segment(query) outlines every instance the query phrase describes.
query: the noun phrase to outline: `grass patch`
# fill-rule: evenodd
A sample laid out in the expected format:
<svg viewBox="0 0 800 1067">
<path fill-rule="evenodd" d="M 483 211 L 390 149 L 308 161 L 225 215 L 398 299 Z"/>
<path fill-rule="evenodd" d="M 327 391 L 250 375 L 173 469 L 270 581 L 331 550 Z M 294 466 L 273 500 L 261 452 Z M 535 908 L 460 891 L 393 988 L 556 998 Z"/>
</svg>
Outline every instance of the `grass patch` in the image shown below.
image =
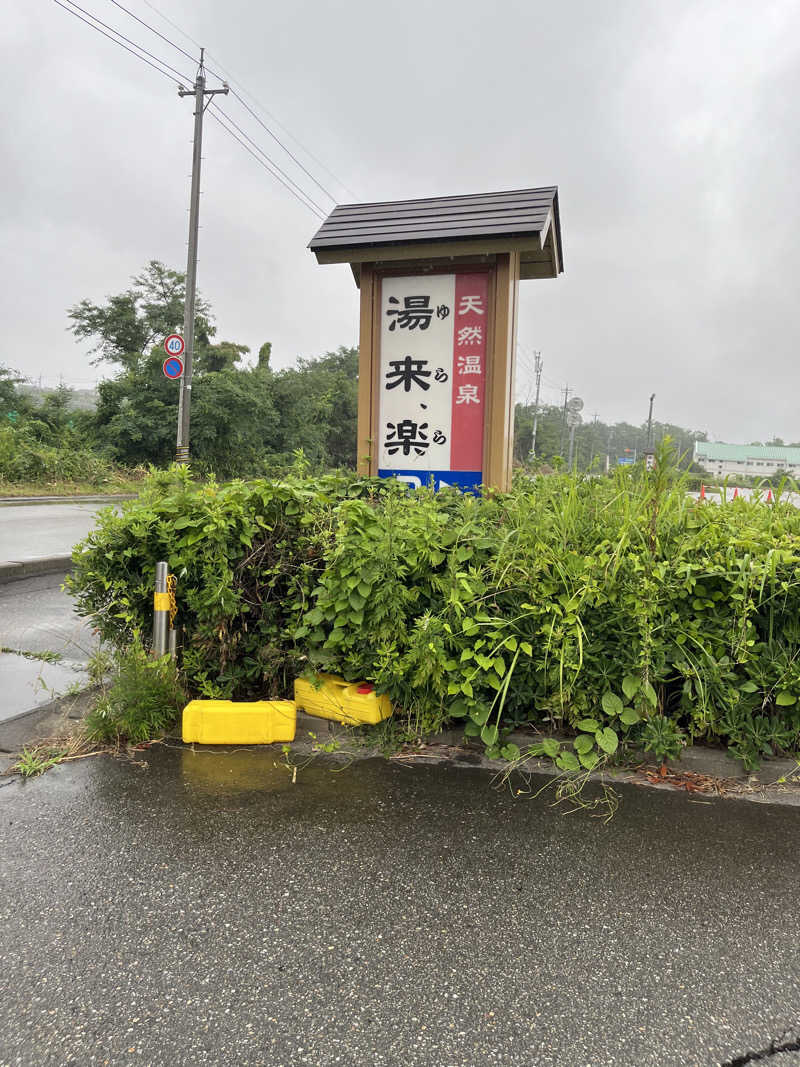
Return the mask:
<svg viewBox="0 0 800 1067">
<path fill-rule="evenodd" d="M 74 481 L 33 482 L 13 483 L 0 479 L 0 497 L 14 498 L 59 496 L 68 497 L 82 495 L 120 495 L 137 494 L 141 488 L 142 477 L 125 477 L 121 476 L 105 480 L 88 482 Z"/>
<path fill-rule="evenodd" d="M 62 654 L 47 650 L 38 652 L 27 650 L 17 649 L 5 646 L 0 646 L 0 653 L 17 655 L 28 660 L 37 661 L 54 664 L 60 662 L 63 658 Z"/>
</svg>

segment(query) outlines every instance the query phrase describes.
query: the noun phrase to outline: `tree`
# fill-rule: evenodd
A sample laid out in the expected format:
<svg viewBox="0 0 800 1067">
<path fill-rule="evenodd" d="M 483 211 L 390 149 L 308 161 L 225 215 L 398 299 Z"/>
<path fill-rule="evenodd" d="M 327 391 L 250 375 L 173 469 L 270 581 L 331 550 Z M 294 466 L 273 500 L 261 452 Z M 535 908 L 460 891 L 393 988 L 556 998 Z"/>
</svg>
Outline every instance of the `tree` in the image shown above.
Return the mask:
<svg viewBox="0 0 800 1067">
<path fill-rule="evenodd" d="M 336 350 L 316 359 L 298 359 L 298 366 L 277 373 L 274 378 L 276 404 L 281 416 L 279 451 L 286 455 L 301 447 L 312 463 L 327 466 L 354 467 L 356 462 L 358 383 L 358 349 L 341 346 Z"/>
<path fill-rule="evenodd" d="M 0 418 L 6 419 L 13 413 L 19 415 L 20 409 L 29 407 L 28 401 L 19 391 L 17 387 L 23 380 L 17 372 L 4 365 L 0 364 Z"/>
<path fill-rule="evenodd" d="M 641 457 L 647 447 L 647 423 L 638 426 L 624 422 L 607 424 L 599 420 L 585 422 L 576 428 L 575 437 L 574 460 L 579 470 L 604 469 L 607 454 L 613 467 L 619 456 Z M 545 405 L 539 409 L 536 449 L 537 458 L 552 462 L 562 449 L 565 456 L 568 451 L 568 431 L 563 431 L 563 410 L 561 406 Z M 669 423 L 653 422 L 653 439 L 656 444 L 668 435 L 672 440 L 680 466 L 687 469 L 691 466 L 695 441 L 707 440 L 707 434 L 703 431 L 690 430 Z M 533 405 L 516 404 L 515 413 L 515 431 L 514 454 L 517 462 L 525 462 L 529 454 L 532 435 Z"/>
<path fill-rule="evenodd" d="M 358 349 L 342 347 L 317 359 L 300 359 L 297 367 L 275 373 L 270 369 L 271 343 L 266 341 L 259 349 L 257 367 L 250 369 L 242 361 L 250 349 L 233 341 L 211 342 L 215 334 L 210 305 L 198 300 L 191 420 L 191 451 L 194 461 L 224 477 L 257 474 L 302 448 L 315 466 L 355 466 L 358 362 Z M 163 337 L 181 328 L 185 275 L 152 260 L 127 290 L 98 305 L 86 299 L 68 310 L 73 335 L 91 342 L 96 362 L 108 362 L 119 368 L 114 378 L 100 383 L 92 430 L 96 443 L 115 461 L 130 466 L 142 463 L 166 464 L 174 457 L 177 420 L 178 387 L 162 375 Z"/>
<path fill-rule="evenodd" d="M 158 261 L 152 259 L 141 274 L 133 277 L 131 288 L 109 298 L 101 305 L 85 299 L 68 310 L 68 316 L 72 323 L 71 332 L 79 339 L 90 339 L 93 343 L 94 364 L 105 362 L 118 365 L 128 372 L 138 369 L 154 345 L 163 341 L 170 333 L 182 331 L 185 293 L 185 274 L 170 269 Z M 196 301 L 195 334 L 198 363 L 202 362 L 202 350 L 207 347 L 215 333 L 209 305 L 199 296 Z"/>
<path fill-rule="evenodd" d="M 274 450 L 278 438 L 280 419 L 274 399 L 274 379 L 270 372 L 261 368 L 239 370 L 229 366 L 221 371 L 205 373 L 193 391 L 192 426 L 192 452 L 198 461 L 221 477 L 239 477 L 262 473 L 268 453 Z"/>
<path fill-rule="evenodd" d="M 259 347 L 258 358 L 258 367 L 264 369 L 268 368 L 270 364 L 272 346 L 271 342 L 266 342 Z"/>
</svg>

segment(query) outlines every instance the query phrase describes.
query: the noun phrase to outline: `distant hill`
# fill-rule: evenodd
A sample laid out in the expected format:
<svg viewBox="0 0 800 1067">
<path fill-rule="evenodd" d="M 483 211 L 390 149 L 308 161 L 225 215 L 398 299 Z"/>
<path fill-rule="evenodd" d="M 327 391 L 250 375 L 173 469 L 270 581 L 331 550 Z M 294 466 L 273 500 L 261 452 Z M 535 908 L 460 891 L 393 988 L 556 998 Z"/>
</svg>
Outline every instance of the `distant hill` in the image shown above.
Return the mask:
<svg viewBox="0 0 800 1067">
<path fill-rule="evenodd" d="M 70 408 L 77 411 L 95 411 L 97 404 L 97 389 L 72 389 Z M 20 392 L 30 397 L 36 405 L 40 405 L 46 396 L 56 393 L 56 389 L 24 384 L 19 386 Z"/>
</svg>

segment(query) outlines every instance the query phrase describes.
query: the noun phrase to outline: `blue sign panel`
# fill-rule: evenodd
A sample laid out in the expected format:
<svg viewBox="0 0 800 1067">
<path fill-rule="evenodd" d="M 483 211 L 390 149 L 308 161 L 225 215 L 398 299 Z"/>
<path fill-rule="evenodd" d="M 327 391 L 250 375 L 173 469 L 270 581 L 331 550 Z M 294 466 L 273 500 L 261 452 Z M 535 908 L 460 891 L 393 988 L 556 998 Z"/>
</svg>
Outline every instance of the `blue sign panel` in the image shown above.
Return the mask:
<svg viewBox="0 0 800 1067">
<path fill-rule="evenodd" d="M 176 356 L 169 356 L 163 363 L 163 373 L 168 379 L 175 380 L 181 377 L 184 371 L 184 365 L 182 360 Z"/>
<path fill-rule="evenodd" d="M 378 473 L 381 478 L 394 477 L 415 489 L 432 485 L 435 490 L 448 487 L 456 487 L 464 491 L 476 494 L 480 491 L 480 486 L 482 482 L 482 471 L 455 471 L 443 470 L 439 471 L 379 469 Z"/>
<path fill-rule="evenodd" d="M 622 466 L 630 465 L 634 465 L 634 461 L 633 457 L 617 457 L 617 465 Z"/>
</svg>

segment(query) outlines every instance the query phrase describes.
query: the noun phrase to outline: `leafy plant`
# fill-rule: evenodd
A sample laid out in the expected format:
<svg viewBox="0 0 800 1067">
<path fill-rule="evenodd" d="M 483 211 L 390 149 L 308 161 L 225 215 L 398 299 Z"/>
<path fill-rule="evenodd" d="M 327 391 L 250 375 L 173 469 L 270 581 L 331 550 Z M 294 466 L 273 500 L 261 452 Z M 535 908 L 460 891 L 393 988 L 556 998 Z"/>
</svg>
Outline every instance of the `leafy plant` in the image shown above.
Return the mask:
<svg viewBox="0 0 800 1067">
<path fill-rule="evenodd" d="M 639 739 L 645 751 L 650 752 L 662 763 L 679 758 L 682 750 L 686 743 L 686 736 L 675 721 L 663 715 L 655 715 L 644 723 L 639 734 Z"/>
<path fill-rule="evenodd" d="M 125 741 L 135 744 L 157 737 L 176 722 L 178 714 L 187 701 L 174 661 L 167 657 L 157 659 L 151 658 L 139 642 L 135 641 L 129 648 L 118 655 L 113 676 L 108 689 L 99 699 L 86 718 L 86 736 L 90 741 L 119 743 Z"/>
</svg>

